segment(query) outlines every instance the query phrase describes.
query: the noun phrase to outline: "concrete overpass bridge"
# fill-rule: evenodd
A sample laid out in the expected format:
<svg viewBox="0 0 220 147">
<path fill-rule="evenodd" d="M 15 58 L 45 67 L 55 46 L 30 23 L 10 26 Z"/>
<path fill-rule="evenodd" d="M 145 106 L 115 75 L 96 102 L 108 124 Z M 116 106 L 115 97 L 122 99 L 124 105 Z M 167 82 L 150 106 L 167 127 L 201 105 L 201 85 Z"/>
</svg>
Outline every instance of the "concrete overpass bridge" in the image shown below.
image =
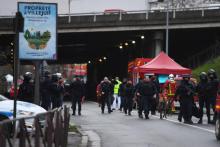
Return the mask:
<svg viewBox="0 0 220 147">
<path fill-rule="evenodd" d="M 97 32 L 116 31 L 155 30 L 161 30 L 166 28 L 166 10 L 158 10 L 156 11 L 129 11 L 120 13 L 120 12 L 112 14 L 98 13 L 77 14 L 65 15 L 58 15 L 58 33 L 63 33 L 86 32 Z M 188 9 L 169 9 L 169 29 L 197 28 L 213 28 L 220 27 L 220 9 L 200 8 L 192 8 Z M 0 18 L 0 34 L 13 34 L 13 16 L 9 17 L 5 16 Z"/>
</svg>

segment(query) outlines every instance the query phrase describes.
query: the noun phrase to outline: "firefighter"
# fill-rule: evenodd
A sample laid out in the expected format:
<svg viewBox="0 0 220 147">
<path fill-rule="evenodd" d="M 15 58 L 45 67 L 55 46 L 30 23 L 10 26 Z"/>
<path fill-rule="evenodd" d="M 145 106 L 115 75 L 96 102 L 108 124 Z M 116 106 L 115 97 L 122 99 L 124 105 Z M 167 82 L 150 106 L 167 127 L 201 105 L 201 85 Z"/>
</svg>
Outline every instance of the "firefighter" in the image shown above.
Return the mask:
<svg viewBox="0 0 220 147">
<path fill-rule="evenodd" d="M 116 108 L 120 109 L 121 101 L 121 99 L 119 95 L 118 96 L 119 90 L 119 88 L 122 82 L 118 80 L 120 79 L 117 77 L 115 78 L 114 93 L 114 100 L 112 105 L 112 109 L 115 110 Z"/>
<path fill-rule="evenodd" d="M 153 98 L 156 97 L 156 88 L 154 84 L 152 82 L 148 76 L 146 76 L 143 81 L 140 85 L 137 90 L 137 96 L 140 97 L 140 101 L 139 104 L 140 104 L 138 108 L 138 112 L 139 118 L 143 118 L 142 112 L 144 111 L 145 117 L 145 119 L 149 119 L 149 117 L 150 103 Z"/>
<path fill-rule="evenodd" d="M 217 95 L 219 83 L 219 79 L 218 81 L 216 73 L 214 69 L 209 69 L 208 74 L 208 79 L 209 79 L 207 88 L 208 92 L 207 91 L 208 97 L 210 100 L 211 107 L 213 110 L 213 112 L 215 112 L 215 108 Z M 215 123 L 216 117 L 216 113 L 215 113 L 213 118 L 212 123 Z"/>
<path fill-rule="evenodd" d="M 179 97 L 180 105 L 180 113 L 178 117 L 178 120 L 181 121 L 182 115 L 184 119 L 184 123 L 191 124 L 193 123 L 191 119 L 192 117 L 192 110 L 194 101 L 193 97 L 195 93 L 194 86 L 189 82 L 190 80 L 190 76 L 189 74 L 185 74 L 181 76 L 183 76 L 183 80 L 182 80 L 180 85 L 177 89 L 174 98 L 177 99 L 175 98 Z"/>
<path fill-rule="evenodd" d="M 96 90 L 96 94 L 98 105 L 100 108 L 101 106 L 101 83 L 104 81 L 102 81 L 97 85 Z"/>
<path fill-rule="evenodd" d="M 208 123 L 211 123 L 210 118 L 210 100 L 207 95 L 207 94 L 208 78 L 206 72 L 201 72 L 199 76 L 200 80 L 200 81 L 197 86 L 196 88 L 196 92 L 198 93 L 199 102 L 199 106 L 200 118 L 198 122 L 200 124 L 202 124 L 203 120 L 202 117 L 203 119 L 203 108 L 205 104 L 207 117 L 208 119 Z"/>
<path fill-rule="evenodd" d="M 34 85 L 32 81 L 31 83 L 32 77 L 32 73 L 30 72 L 26 72 L 23 77 L 24 77 L 24 81 L 23 82 L 19 87 L 18 95 L 18 99 L 22 101 L 29 102 L 33 103 L 34 101 Z"/>
<path fill-rule="evenodd" d="M 125 114 L 131 115 L 132 107 L 133 103 L 134 91 L 134 87 L 131 80 L 128 80 L 125 86 L 124 101 L 125 99 L 124 103 L 125 101 L 124 110 Z"/>
<path fill-rule="evenodd" d="M 165 82 L 164 87 L 165 92 L 166 90 L 165 94 L 166 92 L 166 97 L 168 101 L 168 105 L 171 106 L 171 111 L 174 112 L 175 112 L 174 100 L 174 96 L 176 91 L 176 81 L 174 80 L 174 76 L 175 75 L 171 74 L 168 76 L 168 80 Z"/>
<path fill-rule="evenodd" d="M 111 108 L 111 97 L 112 89 L 111 91 L 112 87 L 111 89 L 111 83 L 106 76 L 100 86 L 101 88 L 101 95 L 102 93 L 101 98 L 101 111 L 103 115 L 104 113 L 105 105 L 107 104 L 108 111 L 109 115 L 112 111 Z"/>
</svg>

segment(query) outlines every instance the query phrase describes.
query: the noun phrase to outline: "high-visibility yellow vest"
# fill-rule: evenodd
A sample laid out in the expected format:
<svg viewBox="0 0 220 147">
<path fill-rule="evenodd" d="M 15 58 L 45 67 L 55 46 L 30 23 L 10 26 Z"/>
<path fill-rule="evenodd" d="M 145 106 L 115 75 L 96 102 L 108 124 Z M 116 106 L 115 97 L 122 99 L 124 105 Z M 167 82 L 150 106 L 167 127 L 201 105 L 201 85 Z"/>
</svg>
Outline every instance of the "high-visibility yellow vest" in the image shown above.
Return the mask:
<svg viewBox="0 0 220 147">
<path fill-rule="evenodd" d="M 121 81 L 117 80 L 118 85 L 117 83 L 114 87 L 114 94 L 118 94 L 120 85 L 121 85 Z"/>
</svg>

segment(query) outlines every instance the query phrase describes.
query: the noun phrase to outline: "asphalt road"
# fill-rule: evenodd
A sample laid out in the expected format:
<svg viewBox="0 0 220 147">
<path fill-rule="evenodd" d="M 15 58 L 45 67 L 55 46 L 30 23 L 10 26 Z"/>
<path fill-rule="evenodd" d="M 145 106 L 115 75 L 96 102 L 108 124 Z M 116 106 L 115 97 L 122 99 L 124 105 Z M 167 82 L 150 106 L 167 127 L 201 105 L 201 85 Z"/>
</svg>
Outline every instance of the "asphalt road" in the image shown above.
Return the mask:
<svg viewBox="0 0 220 147">
<path fill-rule="evenodd" d="M 96 132 L 101 138 L 101 143 L 102 147 L 220 147 L 220 142 L 216 140 L 214 133 L 214 126 L 205 124 L 199 125 L 196 124 L 192 126 L 183 124 L 176 121 L 176 116 L 171 116 L 166 120 L 161 120 L 156 116 L 150 116 L 150 120 L 139 119 L 136 111 L 132 111 L 132 116 L 127 116 L 123 113 L 117 110 L 116 110 L 111 114 L 107 114 L 107 110 L 105 114 L 101 114 L 100 107 L 95 103 L 90 102 L 83 104 L 82 109 L 82 116 L 72 116 L 70 120 L 77 125 L 81 126 L 82 130 L 88 131 L 91 130 Z"/>
</svg>

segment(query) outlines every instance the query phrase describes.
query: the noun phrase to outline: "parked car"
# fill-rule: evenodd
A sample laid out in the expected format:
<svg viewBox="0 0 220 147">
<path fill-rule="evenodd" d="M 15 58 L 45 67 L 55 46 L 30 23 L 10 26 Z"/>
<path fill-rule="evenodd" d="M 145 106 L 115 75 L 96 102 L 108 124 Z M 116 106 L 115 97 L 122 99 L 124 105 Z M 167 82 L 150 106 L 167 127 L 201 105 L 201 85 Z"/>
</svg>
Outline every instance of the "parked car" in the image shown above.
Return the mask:
<svg viewBox="0 0 220 147">
<path fill-rule="evenodd" d="M 17 101 L 17 109 L 16 118 L 27 117 L 32 116 L 36 116 L 37 114 L 46 112 L 47 111 L 43 108 L 35 104 L 21 101 Z M 13 118 L 14 100 L 11 100 L 2 95 L 0 95 L 0 121 L 7 119 L 13 119 Z M 33 119 L 30 119 L 25 122 L 27 128 L 32 129 L 33 125 Z"/>
<path fill-rule="evenodd" d="M 215 133 L 217 140 L 220 140 L 220 92 L 219 92 L 216 103 L 216 109 L 215 110 L 217 114 L 217 116 L 215 128 Z"/>
</svg>

